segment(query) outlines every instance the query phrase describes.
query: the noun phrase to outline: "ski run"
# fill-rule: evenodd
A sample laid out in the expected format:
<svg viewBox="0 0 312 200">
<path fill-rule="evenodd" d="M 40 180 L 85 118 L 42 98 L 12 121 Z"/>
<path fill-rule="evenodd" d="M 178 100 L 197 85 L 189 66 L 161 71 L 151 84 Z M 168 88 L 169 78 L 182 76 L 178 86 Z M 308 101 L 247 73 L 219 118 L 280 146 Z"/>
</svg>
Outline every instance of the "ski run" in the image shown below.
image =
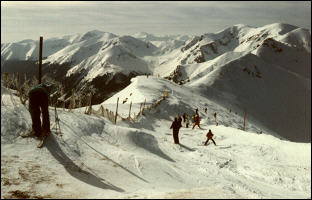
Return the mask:
<svg viewBox="0 0 312 200">
<path fill-rule="evenodd" d="M 130 101 L 133 104 L 131 114 L 138 113 L 141 104 L 145 101 L 147 106 L 163 97 L 164 90 L 168 91 L 168 98 L 161 102 L 157 108 L 145 111 L 135 123 L 118 119 L 116 124 L 101 116 L 84 114 L 86 107 L 70 111 L 57 108 L 62 136 L 57 136 L 54 129 L 41 149 L 36 147 L 39 141 L 33 137 L 23 138 L 19 135 L 31 129 L 31 119 L 26 105 L 21 104 L 14 91 L 1 87 L 1 198 L 85 198 L 92 199 L 105 198 L 109 199 L 122 198 L 267 198 L 311 198 L 311 143 L 292 142 L 275 137 L 265 131 L 261 134 L 262 128 L 255 122 L 246 120 L 246 130 L 242 131 L 243 121 L 242 110 L 231 111 L 218 103 L 198 94 L 192 88 L 175 84 L 165 79 L 154 76 L 137 76 L 130 85 L 101 104 L 105 108 L 115 112 L 117 98 L 121 100 L 128 98 L 126 104 L 119 103 L 118 114 L 124 117 L 128 117 Z M 184 124 L 179 133 L 180 145 L 173 144 L 172 130 L 169 128 L 174 117 L 179 113 L 193 114 L 198 107 L 201 120 L 201 128 L 186 128 Z M 209 128 L 213 132 L 216 146 L 210 141 L 207 146 L 202 146 Z M 54 107 L 49 107 L 51 126 L 54 121 Z M 217 126 L 212 116 L 217 113 Z M 101 105 L 94 105 L 96 111 Z M 203 111 L 208 108 L 207 114 Z"/>
</svg>

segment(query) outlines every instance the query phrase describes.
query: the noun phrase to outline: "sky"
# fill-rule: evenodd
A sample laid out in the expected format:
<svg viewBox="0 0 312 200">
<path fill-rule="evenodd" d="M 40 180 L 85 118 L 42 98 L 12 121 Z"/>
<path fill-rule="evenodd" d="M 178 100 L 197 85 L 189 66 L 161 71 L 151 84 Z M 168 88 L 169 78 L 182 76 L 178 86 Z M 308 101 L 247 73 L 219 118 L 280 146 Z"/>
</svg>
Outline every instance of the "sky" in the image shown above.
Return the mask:
<svg viewBox="0 0 312 200">
<path fill-rule="evenodd" d="M 197 1 L 87 1 L 26 1 L 1 1 L 1 43 L 16 42 L 26 39 L 30 39 L 39 40 L 40 35 L 45 38 L 58 37 L 80 33 L 82 34 L 92 30 L 98 30 L 113 33 L 119 35 L 129 35 L 141 32 L 151 33 L 157 35 L 171 34 L 190 35 L 200 35 L 206 33 L 213 33 L 236 24 L 243 24 L 257 27 L 274 23 L 285 23 L 290 24 L 311 30 L 311 1 Z"/>
</svg>

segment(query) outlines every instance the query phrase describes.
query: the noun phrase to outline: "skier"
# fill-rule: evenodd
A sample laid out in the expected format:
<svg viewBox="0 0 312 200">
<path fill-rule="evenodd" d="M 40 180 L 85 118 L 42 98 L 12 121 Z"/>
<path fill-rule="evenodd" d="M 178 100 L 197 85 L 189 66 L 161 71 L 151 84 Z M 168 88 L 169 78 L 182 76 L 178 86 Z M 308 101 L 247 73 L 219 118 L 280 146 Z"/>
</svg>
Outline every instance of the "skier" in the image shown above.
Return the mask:
<svg viewBox="0 0 312 200">
<path fill-rule="evenodd" d="M 185 114 L 185 118 L 186 128 L 190 127 L 189 126 L 189 121 L 188 116 L 189 115 Z"/>
<path fill-rule="evenodd" d="M 206 146 L 209 140 L 213 140 L 212 141 L 216 147 L 216 144 L 214 140 L 212 139 L 213 135 L 213 134 L 210 129 L 209 129 L 208 133 L 206 135 L 207 139 L 205 143 L 203 144 Z"/>
<path fill-rule="evenodd" d="M 30 89 L 29 94 L 29 111 L 31 116 L 32 122 L 32 129 L 28 134 L 24 135 L 24 137 L 34 135 L 41 139 L 42 139 L 46 137 L 50 134 L 50 124 L 48 107 L 49 103 L 49 97 L 50 93 L 56 91 L 56 87 L 54 84 L 48 83 L 42 83 Z M 40 110 L 41 108 L 42 116 L 42 125 L 41 127 L 40 114 Z"/>
<path fill-rule="evenodd" d="M 173 136 L 174 142 L 175 144 L 179 144 L 179 140 L 178 133 L 179 135 L 179 130 L 181 127 L 182 126 L 180 120 L 179 122 L 177 117 L 175 117 L 174 120 L 171 125 L 170 129 L 173 129 Z"/>
<path fill-rule="evenodd" d="M 198 114 L 195 116 L 194 122 L 195 120 L 195 122 L 192 129 L 194 129 L 194 128 L 197 124 L 200 129 L 200 118 Z"/>
<path fill-rule="evenodd" d="M 180 124 L 181 123 L 182 125 L 182 118 L 179 113 L 177 116 L 177 118 Z"/>
<path fill-rule="evenodd" d="M 183 113 L 182 118 L 183 116 L 183 121 L 185 124 L 186 120 L 186 113 Z"/>
<path fill-rule="evenodd" d="M 200 115 L 198 113 L 198 108 L 195 109 L 196 115 Z"/>
<path fill-rule="evenodd" d="M 192 124 L 196 123 L 195 122 L 195 115 L 192 115 Z"/>
</svg>

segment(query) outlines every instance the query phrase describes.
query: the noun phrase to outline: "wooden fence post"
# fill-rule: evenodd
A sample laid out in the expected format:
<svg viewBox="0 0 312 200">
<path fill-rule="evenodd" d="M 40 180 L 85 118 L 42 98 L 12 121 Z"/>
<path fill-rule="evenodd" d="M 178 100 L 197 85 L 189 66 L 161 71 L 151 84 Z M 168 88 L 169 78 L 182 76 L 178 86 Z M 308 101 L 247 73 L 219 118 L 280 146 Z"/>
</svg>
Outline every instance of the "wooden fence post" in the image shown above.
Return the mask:
<svg viewBox="0 0 312 200">
<path fill-rule="evenodd" d="M 101 114 L 104 118 L 104 109 L 102 105 L 101 104 L 100 110 L 101 108 Z"/>
<path fill-rule="evenodd" d="M 119 98 L 118 96 L 117 101 L 116 112 L 115 117 L 115 121 L 114 119 L 116 125 L 118 112 L 118 106 Z"/>
<path fill-rule="evenodd" d="M 245 131 L 245 127 L 246 113 L 246 106 L 244 106 L 244 115 L 243 128 L 244 132 Z"/>
<path fill-rule="evenodd" d="M 142 115 L 145 109 L 146 99 L 145 97 L 145 99 L 144 104 L 142 110 Z"/>
<path fill-rule="evenodd" d="M 146 99 L 145 97 L 145 99 L 143 107 L 143 111 L 145 109 Z"/>
<path fill-rule="evenodd" d="M 130 115 L 131 113 L 132 102 L 132 100 L 130 104 L 129 115 L 129 121 L 131 117 Z"/>
<path fill-rule="evenodd" d="M 140 106 L 139 113 L 138 114 L 142 113 L 141 112 L 142 107 L 143 103 L 141 103 Z"/>
</svg>

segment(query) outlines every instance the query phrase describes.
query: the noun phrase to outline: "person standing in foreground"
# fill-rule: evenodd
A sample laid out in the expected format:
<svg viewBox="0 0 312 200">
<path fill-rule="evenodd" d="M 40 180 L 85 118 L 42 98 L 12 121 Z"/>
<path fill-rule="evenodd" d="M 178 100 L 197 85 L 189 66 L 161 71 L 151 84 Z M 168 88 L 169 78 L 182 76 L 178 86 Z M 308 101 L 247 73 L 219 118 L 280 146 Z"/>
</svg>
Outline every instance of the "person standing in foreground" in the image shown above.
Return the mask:
<svg viewBox="0 0 312 200">
<path fill-rule="evenodd" d="M 206 146 L 209 140 L 213 140 L 212 141 L 216 147 L 216 144 L 214 140 L 212 139 L 213 135 L 213 134 L 210 129 L 209 129 L 208 133 L 206 135 L 207 139 L 205 143 L 203 144 Z"/>
<path fill-rule="evenodd" d="M 50 134 L 50 124 L 48 107 L 49 105 L 49 95 L 56 90 L 56 86 L 53 84 L 46 83 L 42 83 L 30 89 L 29 94 L 29 111 L 31 116 L 32 122 L 32 129 L 26 136 L 34 135 L 41 139 L 45 138 L 46 137 Z M 40 115 L 42 112 L 42 127 L 41 124 Z M 41 108 L 41 113 L 40 111 Z"/>
<path fill-rule="evenodd" d="M 182 126 L 180 121 L 179 121 L 177 117 L 175 117 L 174 120 L 171 125 L 170 129 L 173 129 L 173 136 L 174 142 L 175 144 L 179 144 L 179 140 L 178 133 L 179 135 L 179 130 L 181 127 Z"/>
</svg>

